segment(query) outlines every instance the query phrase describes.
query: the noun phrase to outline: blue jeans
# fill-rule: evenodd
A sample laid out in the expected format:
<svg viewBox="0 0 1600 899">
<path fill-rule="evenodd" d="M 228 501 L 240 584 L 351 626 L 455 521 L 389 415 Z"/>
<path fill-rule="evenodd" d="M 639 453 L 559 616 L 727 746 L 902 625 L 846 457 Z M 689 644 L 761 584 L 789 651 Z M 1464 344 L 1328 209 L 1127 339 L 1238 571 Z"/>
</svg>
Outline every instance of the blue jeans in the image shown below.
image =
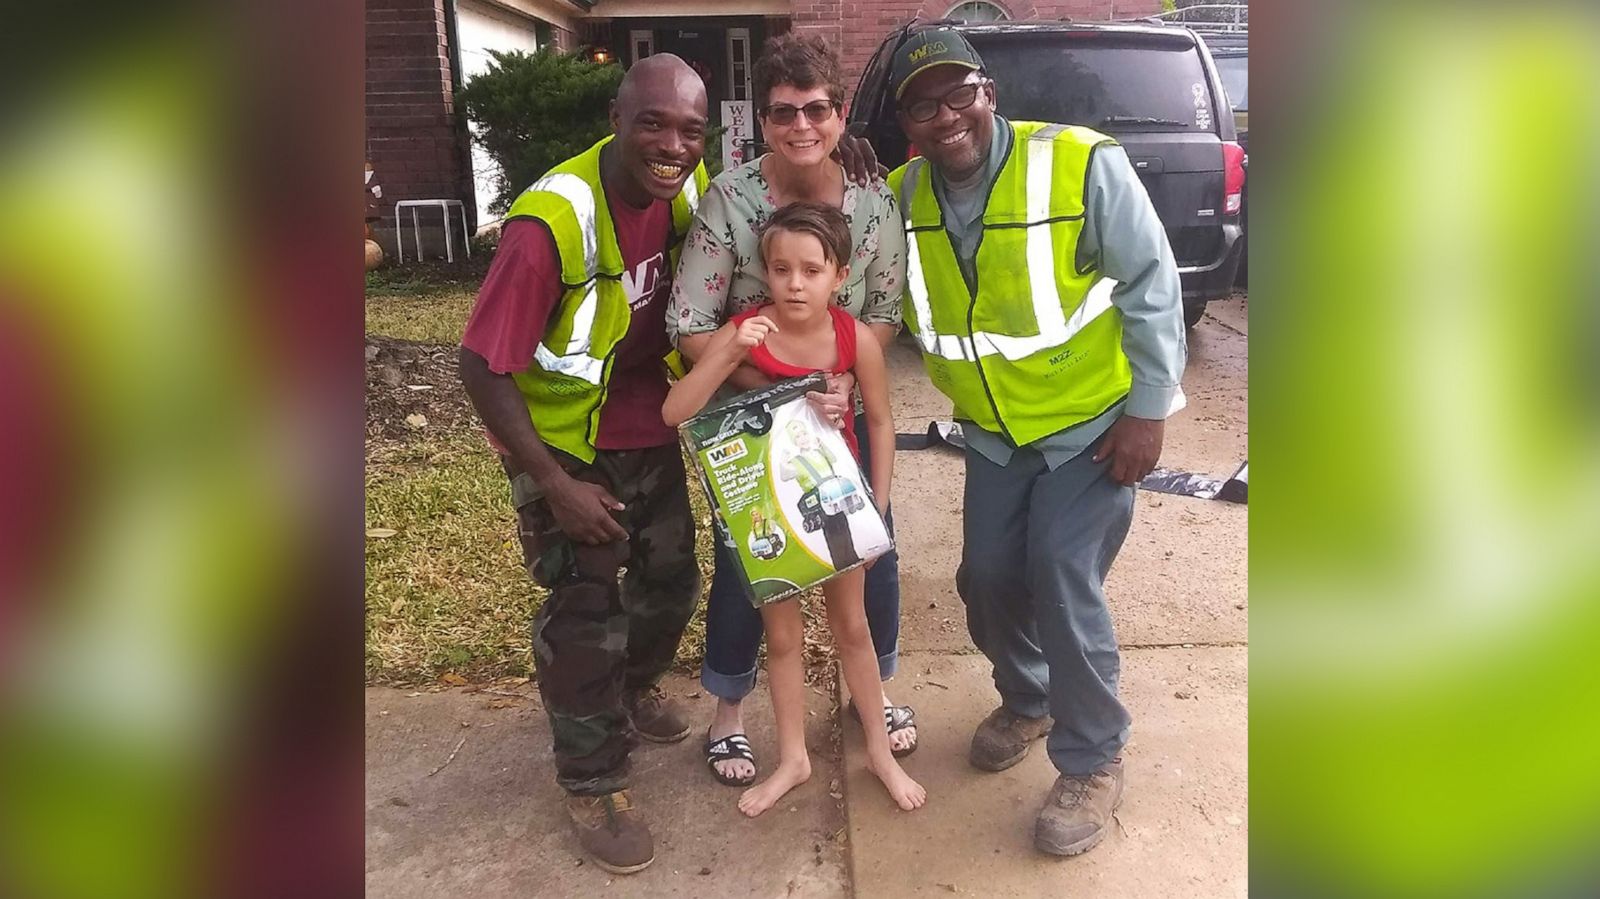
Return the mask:
<svg viewBox="0 0 1600 899">
<path fill-rule="evenodd" d="M 764 630 L 759 610 L 753 607 L 740 586 L 736 560 L 726 557 L 727 549 L 716 540 L 714 572 L 706 608 L 706 651 L 700 680 L 707 692 L 729 702 L 740 702 L 756 684 L 757 656 Z M 864 588 L 865 610 L 882 678 L 887 681 L 897 670 L 900 595 L 897 551 L 891 550 L 866 571 Z M 863 472 L 870 472 L 870 452 L 864 415 L 857 415 L 855 425 Z M 886 522 L 892 536 L 893 532 L 892 511 Z"/>
</svg>

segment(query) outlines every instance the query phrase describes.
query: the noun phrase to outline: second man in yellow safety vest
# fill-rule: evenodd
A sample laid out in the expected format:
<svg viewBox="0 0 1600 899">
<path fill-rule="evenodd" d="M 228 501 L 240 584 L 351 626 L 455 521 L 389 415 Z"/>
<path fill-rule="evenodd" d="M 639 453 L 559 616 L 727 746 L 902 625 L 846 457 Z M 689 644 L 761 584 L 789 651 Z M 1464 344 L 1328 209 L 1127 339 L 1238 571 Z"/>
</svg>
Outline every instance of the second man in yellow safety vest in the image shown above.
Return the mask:
<svg viewBox="0 0 1600 899">
<path fill-rule="evenodd" d="M 890 175 L 908 229 L 908 271 L 902 318 L 919 345 L 931 381 L 951 399 L 967 440 L 963 556 L 956 578 L 972 638 L 991 663 L 1000 703 L 974 733 L 969 760 L 983 770 L 1001 770 L 1019 762 L 1040 735 L 1059 774 L 1035 823 L 1035 845 L 1044 852 L 1076 856 L 1101 840 L 1123 791 L 1122 753 L 1131 719 L 1118 697 L 1119 656 L 1103 582 L 1131 524 L 1135 485 L 1159 459 L 1166 415 L 1178 405 L 1185 350 L 1178 271 L 1161 224 L 1122 147 L 1088 128 L 1006 120 L 995 113 L 996 88 L 970 44 L 955 30 L 935 26 L 911 34 L 892 59 L 891 80 L 899 124 L 922 154 Z"/>
</svg>

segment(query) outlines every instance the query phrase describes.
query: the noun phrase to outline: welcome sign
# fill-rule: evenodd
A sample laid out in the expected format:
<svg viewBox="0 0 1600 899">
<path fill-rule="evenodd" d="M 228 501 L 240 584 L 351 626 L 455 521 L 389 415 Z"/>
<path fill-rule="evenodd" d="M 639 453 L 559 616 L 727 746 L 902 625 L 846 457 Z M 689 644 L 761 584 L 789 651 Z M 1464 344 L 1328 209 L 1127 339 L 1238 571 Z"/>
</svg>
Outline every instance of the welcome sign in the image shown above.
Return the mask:
<svg viewBox="0 0 1600 899">
<path fill-rule="evenodd" d="M 867 481 L 838 429 L 825 423 L 804 396 L 809 392 L 827 390 L 824 376 L 817 374 L 742 394 L 681 424 L 679 433 L 713 509 L 715 536 L 740 563 L 739 575 L 747 596 L 757 605 L 782 600 L 887 553 L 894 545 L 874 504 Z"/>
</svg>

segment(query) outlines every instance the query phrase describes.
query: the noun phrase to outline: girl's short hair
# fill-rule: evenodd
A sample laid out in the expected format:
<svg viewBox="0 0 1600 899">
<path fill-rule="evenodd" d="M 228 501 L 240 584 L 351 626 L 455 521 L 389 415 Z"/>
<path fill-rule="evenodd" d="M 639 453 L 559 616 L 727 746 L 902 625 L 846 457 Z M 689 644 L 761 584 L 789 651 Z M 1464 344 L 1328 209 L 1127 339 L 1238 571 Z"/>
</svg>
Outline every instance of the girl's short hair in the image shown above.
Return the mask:
<svg viewBox="0 0 1600 899">
<path fill-rule="evenodd" d="M 840 210 L 830 205 L 806 202 L 797 202 L 786 205 L 775 211 L 761 228 L 758 242 L 764 258 L 772 234 L 779 231 L 813 235 L 820 242 L 826 259 L 841 268 L 846 265 L 851 253 L 851 240 L 848 223 Z"/>
<path fill-rule="evenodd" d="M 832 102 L 843 104 L 844 95 L 839 57 L 821 36 L 813 34 L 803 36 L 791 32 L 768 39 L 753 69 L 754 90 L 757 110 L 765 110 L 770 101 L 770 92 L 776 86 L 787 85 L 804 90 L 825 87 Z"/>
</svg>

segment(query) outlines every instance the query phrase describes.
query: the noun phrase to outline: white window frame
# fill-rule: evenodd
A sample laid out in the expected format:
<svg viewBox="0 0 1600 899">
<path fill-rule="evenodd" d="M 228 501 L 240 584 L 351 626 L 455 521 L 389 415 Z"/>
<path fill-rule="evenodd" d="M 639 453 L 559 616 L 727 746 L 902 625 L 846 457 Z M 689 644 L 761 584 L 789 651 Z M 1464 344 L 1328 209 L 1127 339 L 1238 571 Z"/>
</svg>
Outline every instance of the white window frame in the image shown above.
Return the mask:
<svg viewBox="0 0 1600 899">
<path fill-rule="evenodd" d="M 630 64 L 637 63 L 640 59 L 655 54 L 654 30 L 630 30 L 629 35 L 629 48 Z M 645 44 L 645 51 L 641 56 L 638 51 L 641 44 Z"/>
<path fill-rule="evenodd" d="M 999 13 L 999 18 L 995 19 L 969 20 L 975 22 L 1002 21 L 1011 21 L 1011 15 L 1005 8 L 989 0 L 964 0 L 966 1 L 953 4 L 945 14 L 946 19 L 955 19 L 955 13 L 963 7 L 973 4 L 978 4 L 992 8 Z M 959 21 L 969 21 L 964 18 Z"/>
<path fill-rule="evenodd" d="M 730 28 L 726 32 L 726 46 L 728 81 L 728 99 L 733 100 L 753 100 L 751 72 L 753 65 L 753 58 L 749 28 Z M 734 53 L 736 44 L 742 44 L 743 52 L 743 62 L 735 62 Z"/>
</svg>

